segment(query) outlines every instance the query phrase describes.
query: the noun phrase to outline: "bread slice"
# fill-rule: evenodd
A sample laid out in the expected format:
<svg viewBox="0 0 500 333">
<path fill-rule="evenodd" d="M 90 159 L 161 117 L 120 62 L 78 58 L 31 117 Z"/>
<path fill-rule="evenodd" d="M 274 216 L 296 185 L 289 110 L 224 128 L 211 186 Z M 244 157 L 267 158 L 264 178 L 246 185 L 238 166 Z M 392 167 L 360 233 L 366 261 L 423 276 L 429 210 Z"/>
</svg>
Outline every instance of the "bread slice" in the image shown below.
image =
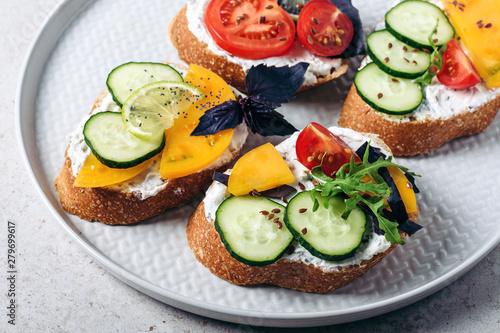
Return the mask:
<svg viewBox="0 0 500 333">
<path fill-rule="evenodd" d="M 424 154 L 436 149 L 447 142 L 459 137 L 480 133 L 492 122 L 500 108 L 500 93 L 495 97 L 472 111 L 467 109 L 449 118 L 441 118 L 418 120 L 412 118 L 411 113 L 408 117 L 410 121 L 404 122 L 393 121 L 383 114 L 373 109 L 362 100 L 353 84 L 342 107 L 338 123 L 340 126 L 363 132 L 376 133 L 388 145 L 395 156 Z"/>
<path fill-rule="evenodd" d="M 208 268 L 211 273 L 231 283 L 244 286 L 266 284 L 307 292 L 318 293 L 326 293 L 337 289 L 351 282 L 367 272 L 393 250 L 398 243 L 390 245 L 387 249 L 376 254 L 369 259 L 362 261 L 358 264 L 340 267 L 336 270 L 324 268 L 306 259 L 302 260 L 285 255 L 273 264 L 261 267 L 249 266 L 233 258 L 225 248 L 211 218 L 207 218 L 205 202 L 203 200 L 188 221 L 186 230 L 188 243 L 198 261 Z M 410 220 L 416 221 L 418 217 L 418 212 L 409 215 Z M 287 163 L 291 163 L 293 157 L 286 157 Z M 400 231 L 401 238 L 406 237 L 406 233 Z M 368 136 L 373 140 L 377 140 L 375 136 Z M 293 252 L 293 245 L 289 252 Z M 385 147 L 382 143 L 381 148 Z"/>
<path fill-rule="evenodd" d="M 169 208 L 177 207 L 187 203 L 198 197 L 202 197 L 211 182 L 214 171 L 225 170 L 240 153 L 241 144 L 235 149 L 230 151 L 230 158 L 217 162 L 197 172 L 181 178 L 162 180 L 165 187 L 156 194 L 143 200 L 136 192 L 114 186 L 94 188 L 80 188 L 73 185 L 75 181 L 71 161 L 66 150 L 64 163 L 54 183 L 62 208 L 70 214 L 75 215 L 85 220 L 113 225 L 121 225 L 137 223 L 157 215 Z M 105 90 L 100 95 L 92 108 L 92 112 L 99 107 L 109 92 Z"/>
<path fill-rule="evenodd" d="M 172 43 L 178 51 L 179 58 L 188 64 L 193 63 L 208 69 L 216 73 L 220 76 L 227 82 L 242 92 L 246 92 L 245 81 L 246 73 L 240 65 L 223 56 L 216 54 L 209 49 L 208 45 L 198 39 L 188 28 L 188 20 L 186 16 L 187 6 L 185 6 L 174 18 L 171 22 L 168 29 L 168 33 Z M 316 81 L 313 83 L 305 83 L 298 91 L 306 90 L 325 83 L 342 75 L 347 71 L 349 63 L 349 59 L 342 59 L 339 66 L 335 67 L 331 67 L 327 75 L 316 75 Z"/>
</svg>

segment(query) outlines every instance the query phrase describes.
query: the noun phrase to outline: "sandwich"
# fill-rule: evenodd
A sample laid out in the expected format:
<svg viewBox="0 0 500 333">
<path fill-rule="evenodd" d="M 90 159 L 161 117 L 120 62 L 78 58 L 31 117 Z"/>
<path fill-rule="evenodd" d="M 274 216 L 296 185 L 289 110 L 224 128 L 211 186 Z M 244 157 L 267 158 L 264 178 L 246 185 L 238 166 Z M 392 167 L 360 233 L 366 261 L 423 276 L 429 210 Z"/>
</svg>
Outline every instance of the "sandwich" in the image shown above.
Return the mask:
<svg viewBox="0 0 500 333">
<path fill-rule="evenodd" d="M 374 135 L 358 133 L 352 130 L 338 127 L 325 128 L 317 123 L 310 123 L 305 129 L 296 133 L 275 147 L 268 143 L 252 150 L 240 158 L 231 170 L 217 174 L 205 197 L 187 223 L 187 239 L 196 259 L 215 275 L 231 283 L 244 286 L 267 284 L 313 293 L 325 293 L 338 289 L 364 274 L 393 250 L 407 235 L 411 235 L 422 227 L 416 223 L 419 214 L 416 198 L 415 174 L 403 167 L 394 163 L 388 147 Z"/>
<path fill-rule="evenodd" d="M 485 0 L 469 1 L 410 0 L 399 3 L 385 15 L 385 19 L 367 39 L 368 56 L 363 60 L 342 108 L 338 125 L 358 131 L 376 133 L 390 147 L 394 155 L 408 155 L 425 154 L 456 138 L 479 133 L 486 129 L 495 117 L 500 107 L 500 57 L 498 51 L 500 44 L 500 35 L 494 25 L 498 21 L 499 3 Z"/>
<path fill-rule="evenodd" d="M 119 66 L 111 71 L 106 82 L 107 87 L 97 99 L 90 114 L 85 117 L 70 137 L 63 165 L 54 183 L 62 208 L 69 213 L 89 221 L 97 221 L 111 225 L 136 223 L 157 215 L 169 208 L 181 206 L 204 194 L 211 182 L 214 172 L 226 169 L 237 157 L 248 136 L 248 128 L 261 135 L 287 135 L 297 130 L 274 109 L 291 98 L 302 83 L 306 66 L 302 64 L 281 68 L 261 66 L 250 70 L 248 90 L 258 89 L 259 93 L 250 98 L 245 97 L 213 72 L 196 65 L 190 65 L 187 69 L 181 66 L 158 63 L 131 62 Z M 273 98 L 273 89 L 277 89 L 277 98 Z M 270 95 L 272 100 L 265 102 Z"/>
<path fill-rule="evenodd" d="M 309 64 L 304 83 L 300 90 L 308 89 L 332 80 L 345 73 L 348 67 L 349 59 L 363 52 L 363 34 L 358 12 L 348 0 L 322 0 L 300 1 L 298 6 L 292 1 L 261 0 L 257 1 L 241 0 L 188 0 L 187 4 L 175 17 L 170 24 L 168 32 L 172 43 L 177 48 L 180 59 L 188 63 L 194 63 L 212 70 L 223 78 L 230 84 L 240 90 L 245 91 L 245 77 L 251 67 L 263 64 L 270 66 L 292 66 L 302 61 Z"/>
</svg>

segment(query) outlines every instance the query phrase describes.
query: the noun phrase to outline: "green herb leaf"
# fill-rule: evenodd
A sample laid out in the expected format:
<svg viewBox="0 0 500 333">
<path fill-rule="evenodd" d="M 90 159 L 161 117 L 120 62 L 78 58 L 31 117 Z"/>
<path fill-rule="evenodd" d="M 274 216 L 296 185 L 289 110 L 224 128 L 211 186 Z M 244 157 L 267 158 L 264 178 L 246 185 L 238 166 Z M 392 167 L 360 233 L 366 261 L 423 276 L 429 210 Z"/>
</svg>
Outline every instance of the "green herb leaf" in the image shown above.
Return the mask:
<svg viewBox="0 0 500 333">
<path fill-rule="evenodd" d="M 445 52 L 448 44 L 445 44 L 439 49 L 435 44 L 432 37 L 434 32 L 437 28 L 440 20 L 438 20 L 435 27 L 431 33 L 428 38 L 431 45 L 433 49 L 433 51 L 430 56 L 431 58 L 431 64 L 428 70 L 421 76 L 415 79 L 414 81 L 419 83 L 430 84 L 435 76 L 442 70 L 443 62 L 443 55 Z"/>
<path fill-rule="evenodd" d="M 404 172 L 414 176 L 416 175 L 408 171 L 408 169 L 392 162 L 392 156 L 386 159 L 380 157 L 373 162 L 369 162 L 369 142 L 368 146 L 363 157 L 363 161 L 356 163 L 352 157 L 350 162 L 343 165 L 337 172 L 334 178 L 327 178 L 322 177 L 320 182 L 311 193 L 311 197 L 314 202 L 313 211 L 316 211 L 319 207 L 319 203 L 313 194 L 320 192 L 321 196 L 329 198 L 343 193 L 349 197 L 346 201 L 346 207 L 343 213 L 342 217 L 346 219 L 354 208 L 360 203 L 365 204 L 373 213 L 377 218 L 379 222 L 379 226 L 385 233 L 385 237 L 389 242 L 394 243 L 404 244 L 397 229 L 398 223 L 389 220 L 383 216 L 382 212 L 387 206 L 385 199 L 391 194 L 391 188 L 379 174 L 379 169 L 389 166 L 395 166 L 399 168 Z M 328 208 L 329 199 L 325 203 L 325 208 Z M 374 179 L 366 181 L 368 179 Z"/>
</svg>

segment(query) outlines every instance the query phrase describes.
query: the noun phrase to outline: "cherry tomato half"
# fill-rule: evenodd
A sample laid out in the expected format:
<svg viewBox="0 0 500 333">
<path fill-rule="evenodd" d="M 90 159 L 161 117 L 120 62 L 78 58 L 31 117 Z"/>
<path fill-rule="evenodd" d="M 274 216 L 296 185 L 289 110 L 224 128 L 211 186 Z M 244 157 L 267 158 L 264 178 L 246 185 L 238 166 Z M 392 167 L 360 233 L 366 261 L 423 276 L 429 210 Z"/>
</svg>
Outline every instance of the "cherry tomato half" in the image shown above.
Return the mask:
<svg viewBox="0 0 500 333">
<path fill-rule="evenodd" d="M 361 162 L 361 160 L 342 139 L 332 133 L 324 127 L 312 121 L 299 135 L 296 144 L 296 152 L 299 162 L 310 170 L 316 166 L 321 165 L 322 170 L 328 177 L 333 177 L 340 167 L 351 160 L 351 156 L 354 156 L 355 162 Z"/>
<path fill-rule="evenodd" d="M 205 23 L 209 32 L 217 45 L 226 51 L 236 56 L 248 59 L 261 59 L 276 56 L 280 56 L 288 52 L 294 43 L 295 35 L 295 25 L 291 17 L 273 0 L 213 0 L 209 3 L 205 16 Z"/>
<path fill-rule="evenodd" d="M 481 78 L 474 66 L 458 44 L 455 39 L 451 39 L 447 44 L 446 50 L 443 56 L 443 69 L 436 75 L 440 83 L 448 87 L 456 89 L 467 89 L 481 82 Z"/>
<path fill-rule="evenodd" d="M 297 23 L 297 35 L 304 47 L 313 53 L 323 56 L 333 56 L 341 54 L 349 45 L 353 38 L 354 30 L 353 25 L 349 18 L 328 0 L 312 0 L 306 4 L 300 13 Z"/>
</svg>

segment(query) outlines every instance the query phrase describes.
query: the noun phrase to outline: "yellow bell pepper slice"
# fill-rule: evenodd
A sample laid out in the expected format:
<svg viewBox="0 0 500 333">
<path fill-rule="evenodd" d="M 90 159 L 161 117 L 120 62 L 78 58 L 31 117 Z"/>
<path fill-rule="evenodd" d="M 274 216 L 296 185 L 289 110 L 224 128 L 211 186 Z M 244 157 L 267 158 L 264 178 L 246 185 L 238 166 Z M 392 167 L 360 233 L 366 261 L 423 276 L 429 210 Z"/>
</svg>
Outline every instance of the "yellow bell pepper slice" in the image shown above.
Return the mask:
<svg viewBox="0 0 500 333">
<path fill-rule="evenodd" d="M 206 69 L 196 65 L 190 65 L 188 72 L 185 77 L 185 82 L 189 83 L 197 87 L 205 94 L 206 98 L 195 102 L 176 119 L 173 126 L 169 129 L 165 131 L 166 137 L 166 144 L 161 159 L 160 171 L 162 178 L 167 179 L 182 177 L 198 171 L 208 166 L 218 159 L 224 152 L 230 144 L 234 130 L 230 129 L 222 131 L 214 135 L 202 136 L 190 136 L 191 132 L 195 129 L 199 122 L 199 119 L 207 109 L 213 106 L 235 98 L 231 89 L 224 80 L 214 73 Z"/>
<path fill-rule="evenodd" d="M 407 185 L 409 184 L 411 185 L 406 177 L 402 171 L 398 168 L 394 166 L 388 166 L 387 168 L 393 179 L 400 195 L 405 206 L 406 211 L 408 214 L 417 212 L 418 210 L 415 193 L 411 186 Z"/>
<path fill-rule="evenodd" d="M 291 182 L 295 179 L 290 169 L 287 164 L 283 159 L 281 155 L 271 143 L 267 143 L 254 149 L 247 153 L 236 162 L 232 170 L 228 183 L 228 189 L 230 193 L 236 196 L 244 195 L 248 194 L 255 189 L 260 192 L 274 188 Z"/>
</svg>

